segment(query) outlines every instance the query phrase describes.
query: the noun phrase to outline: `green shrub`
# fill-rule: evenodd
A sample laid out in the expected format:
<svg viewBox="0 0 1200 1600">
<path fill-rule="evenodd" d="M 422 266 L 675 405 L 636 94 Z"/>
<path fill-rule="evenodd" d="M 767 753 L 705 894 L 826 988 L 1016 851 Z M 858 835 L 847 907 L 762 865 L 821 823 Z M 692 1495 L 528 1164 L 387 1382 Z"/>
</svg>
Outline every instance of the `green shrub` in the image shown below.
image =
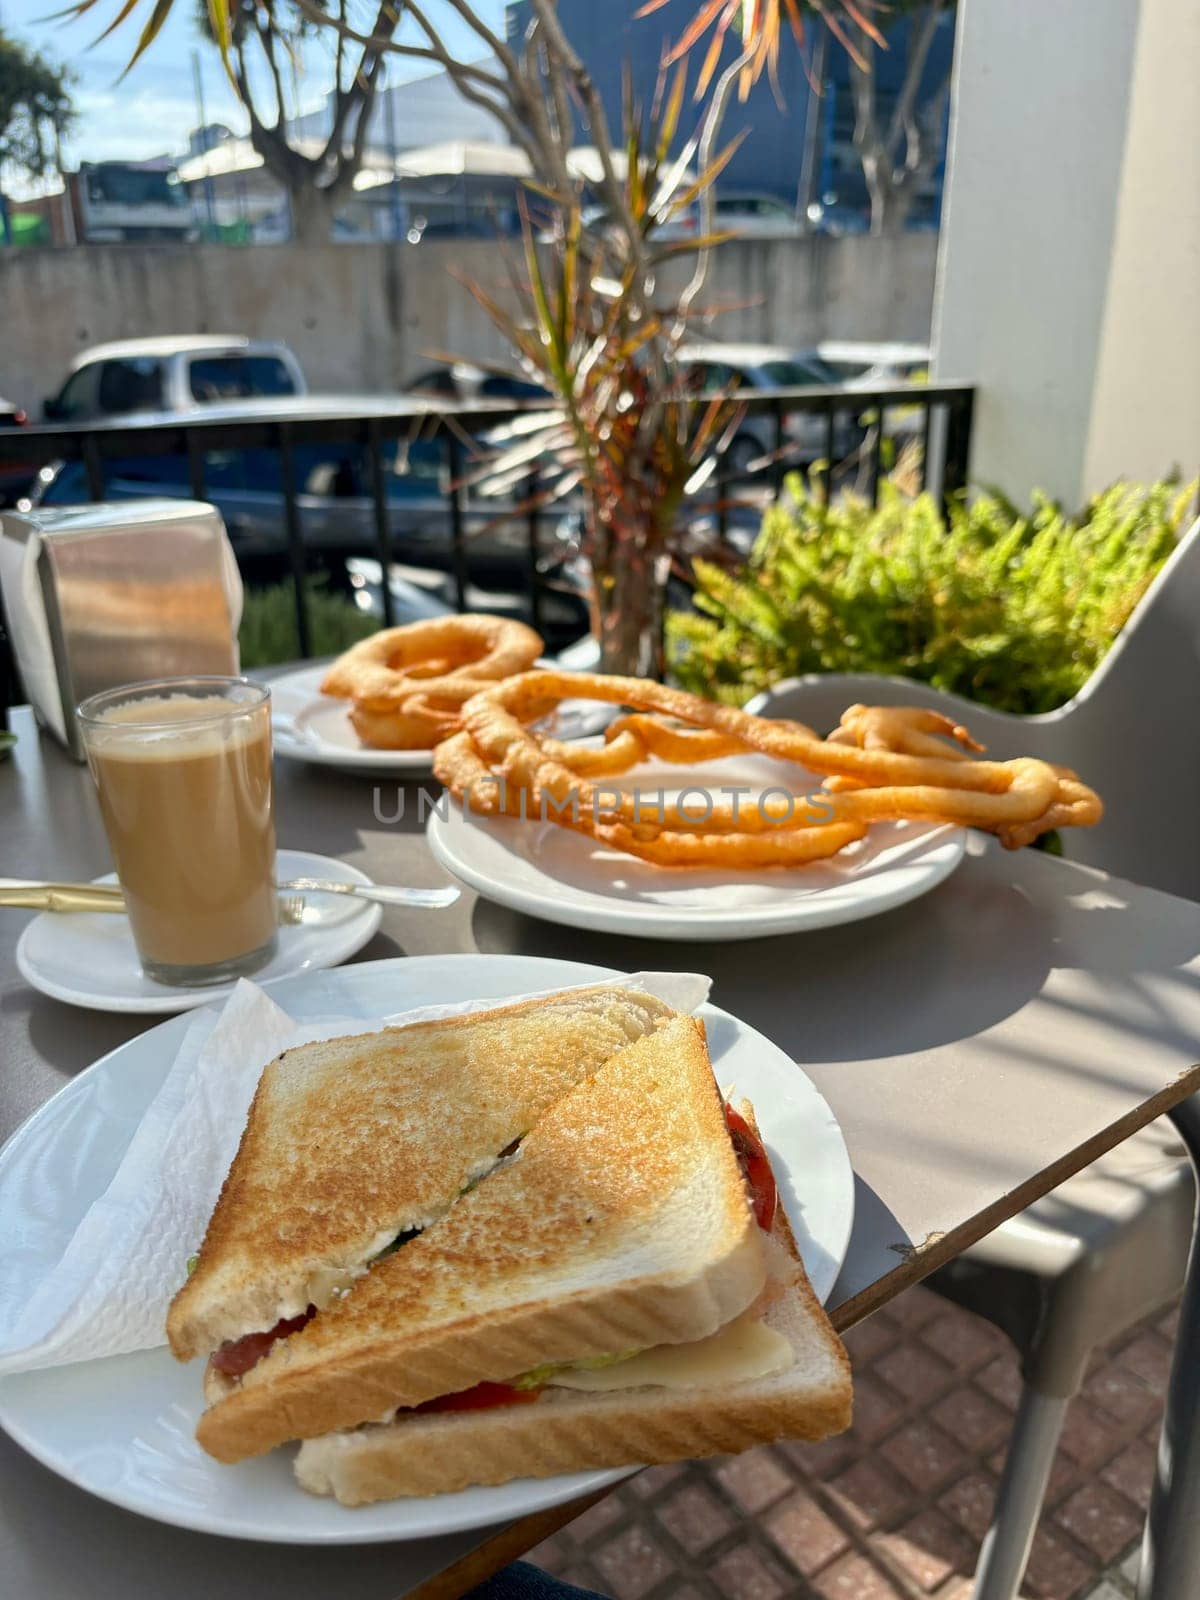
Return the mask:
<svg viewBox="0 0 1200 1600">
<path fill-rule="evenodd" d="M 783 677 L 814 672 L 865 672 L 904 675 L 1017 714 L 1048 711 L 1072 697 L 1095 669 L 1175 543 L 1197 487 L 1166 480 L 1147 487 L 1119 483 L 1098 496 L 1074 519 L 1041 495 L 1026 516 L 992 493 L 953 510 L 948 527 L 931 496 L 907 499 L 890 483 L 882 484 L 878 509 L 853 496 L 822 509 L 803 479 L 791 477 L 787 495 L 765 515 L 762 531 L 744 568 L 732 574 L 708 562 L 696 562 L 696 611 L 668 617 L 668 651 L 672 674 L 684 688 L 736 705 Z"/>
<path fill-rule="evenodd" d="M 246 589 L 239 638 L 242 668 L 247 670 L 296 660 L 300 655 L 293 586 L 290 580 L 264 589 Z M 378 629 L 378 620 L 358 609 L 347 597 L 329 591 L 325 581 L 316 577 L 308 582 L 308 609 L 310 628 L 310 653 L 317 657 L 337 654 Z"/>
</svg>

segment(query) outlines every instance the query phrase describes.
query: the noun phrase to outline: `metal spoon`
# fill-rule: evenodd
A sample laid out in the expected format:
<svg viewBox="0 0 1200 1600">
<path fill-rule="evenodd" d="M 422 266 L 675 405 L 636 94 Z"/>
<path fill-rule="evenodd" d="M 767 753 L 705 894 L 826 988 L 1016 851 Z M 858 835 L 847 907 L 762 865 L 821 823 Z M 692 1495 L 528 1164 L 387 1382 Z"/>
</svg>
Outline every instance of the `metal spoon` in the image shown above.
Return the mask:
<svg viewBox="0 0 1200 1600">
<path fill-rule="evenodd" d="M 461 890 L 453 886 L 431 889 L 387 885 L 347 883 L 313 878 L 298 878 L 279 882 L 277 886 L 280 891 L 311 893 L 317 892 L 352 896 L 387 905 L 440 909 L 454 904 L 460 897 Z"/>
<path fill-rule="evenodd" d="M 68 912 L 95 911 L 120 912 L 124 910 L 124 898 L 119 885 L 58 882 L 39 882 L 0 879 L 0 906 Z M 297 894 L 328 893 L 348 896 L 388 905 L 433 909 L 447 908 L 460 898 L 461 891 L 453 886 L 431 889 L 384 885 L 347 883 L 324 879 L 298 878 L 277 883 L 283 904 L 295 904 Z"/>
</svg>

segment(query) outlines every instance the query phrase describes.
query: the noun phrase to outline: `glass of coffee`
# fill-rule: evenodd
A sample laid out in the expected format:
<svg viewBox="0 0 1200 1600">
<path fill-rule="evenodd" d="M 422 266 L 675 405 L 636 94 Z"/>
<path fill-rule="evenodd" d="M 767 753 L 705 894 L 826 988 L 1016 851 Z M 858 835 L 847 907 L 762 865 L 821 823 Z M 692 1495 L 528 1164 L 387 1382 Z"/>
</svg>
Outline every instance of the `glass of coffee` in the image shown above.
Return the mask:
<svg viewBox="0 0 1200 1600">
<path fill-rule="evenodd" d="M 241 678 L 198 677 L 136 683 L 94 695 L 79 706 L 78 716 L 108 838 L 144 973 L 165 984 L 190 986 L 213 984 L 252 972 L 269 960 L 278 940 L 269 688 Z"/>
</svg>

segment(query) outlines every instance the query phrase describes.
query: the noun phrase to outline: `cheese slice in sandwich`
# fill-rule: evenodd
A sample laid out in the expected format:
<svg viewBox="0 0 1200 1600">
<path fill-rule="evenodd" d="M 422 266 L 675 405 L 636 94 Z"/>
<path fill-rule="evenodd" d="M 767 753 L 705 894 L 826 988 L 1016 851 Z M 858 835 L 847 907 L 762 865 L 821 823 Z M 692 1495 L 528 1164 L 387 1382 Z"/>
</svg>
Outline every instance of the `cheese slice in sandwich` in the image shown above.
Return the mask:
<svg viewBox="0 0 1200 1600">
<path fill-rule="evenodd" d="M 850 1425 L 852 1396 L 848 1358 L 807 1280 L 786 1216 L 779 1207 L 768 1235 L 768 1284 L 754 1304 L 707 1338 L 692 1343 L 662 1345 L 615 1360 L 545 1368 L 527 1375 L 483 1409 L 479 1397 L 451 1396 L 448 1406 L 397 1413 L 392 1419 L 304 1441 L 295 1459 L 295 1474 L 302 1487 L 352 1507 L 388 1498 L 453 1492 L 469 1486 L 601 1468 L 647 1465 L 741 1450 L 782 1438 L 817 1440 L 841 1431 Z M 744 1103 L 737 1109 L 753 1128 L 753 1110 Z"/>
<path fill-rule="evenodd" d="M 167 1338 L 177 1359 L 213 1356 L 205 1388 L 218 1394 L 283 1337 L 323 1312 L 398 1241 L 434 1222 L 522 1138 L 551 1104 L 615 1053 L 677 1013 L 656 997 L 639 990 L 600 985 L 457 1017 L 310 1044 L 286 1052 L 265 1068 L 249 1112 L 246 1127 L 189 1278 L 167 1313 Z"/>
<path fill-rule="evenodd" d="M 581 1085 L 569 1090 L 535 1123 L 514 1157 L 465 1194 L 442 1219 L 384 1259 L 304 1328 L 279 1343 L 201 1418 L 196 1436 L 207 1451 L 226 1462 L 258 1454 L 292 1438 L 312 1438 L 491 1382 L 506 1383 L 552 1363 L 568 1365 L 707 1338 L 748 1309 L 768 1283 L 768 1251 L 749 1204 L 699 1022 L 678 1016 L 612 1057 Z"/>
</svg>

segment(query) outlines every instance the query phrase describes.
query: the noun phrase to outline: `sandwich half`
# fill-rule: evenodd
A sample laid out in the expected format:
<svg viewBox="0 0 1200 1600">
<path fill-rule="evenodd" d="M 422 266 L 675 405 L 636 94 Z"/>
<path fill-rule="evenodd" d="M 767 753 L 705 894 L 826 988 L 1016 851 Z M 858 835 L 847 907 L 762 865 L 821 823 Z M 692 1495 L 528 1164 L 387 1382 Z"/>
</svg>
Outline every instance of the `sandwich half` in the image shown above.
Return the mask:
<svg viewBox="0 0 1200 1600">
<path fill-rule="evenodd" d="M 763 1300 L 705 1341 L 656 1348 L 609 1364 L 544 1369 L 514 1393 L 451 1397 L 463 1404 L 398 1413 L 391 1421 L 328 1434 L 302 1443 L 293 1468 L 301 1487 L 351 1507 L 389 1498 L 438 1494 L 468 1487 L 593 1469 L 646 1465 L 738 1451 L 782 1438 L 818 1440 L 844 1430 L 851 1421 L 851 1381 L 847 1355 L 810 1288 L 781 1211 L 773 1235 L 781 1253 Z"/>
<path fill-rule="evenodd" d="M 598 986 L 464 1016 L 320 1042 L 287 1051 L 265 1068 L 249 1112 L 246 1127 L 190 1276 L 173 1301 L 167 1317 L 168 1342 L 179 1360 L 210 1356 L 207 1388 L 216 1392 L 236 1382 L 277 1343 L 327 1311 L 383 1256 L 442 1216 L 530 1130 L 547 1108 L 619 1050 L 676 1014 L 664 1002 L 640 990 Z"/>
<path fill-rule="evenodd" d="M 544 1367 L 608 1361 L 635 1351 L 703 1340 L 735 1320 L 762 1295 L 768 1279 L 769 1247 L 749 1202 L 699 1022 L 677 1016 L 616 1055 L 546 1110 L 509 1159 L 458 1200 L 446 1216 L 381 1261 L 307 1326 L 277 1344 L 202 1416 L 196 1435 L 205 1449 L 224 1462 L 256 1455 L 290 1439 L 312 1438 L 495 1383 L 512 1389 Z"/>
</svg>

